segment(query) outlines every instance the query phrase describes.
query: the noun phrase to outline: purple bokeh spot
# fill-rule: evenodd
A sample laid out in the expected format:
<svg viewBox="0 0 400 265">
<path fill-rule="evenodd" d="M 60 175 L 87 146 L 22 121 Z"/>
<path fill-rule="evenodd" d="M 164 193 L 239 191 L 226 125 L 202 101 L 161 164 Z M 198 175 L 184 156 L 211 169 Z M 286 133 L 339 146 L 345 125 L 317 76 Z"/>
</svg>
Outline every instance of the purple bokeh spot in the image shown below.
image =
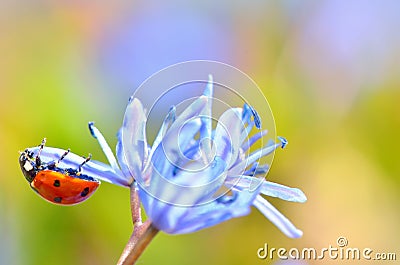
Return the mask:
<svg viewBox="0 0 400 265">
<path fill-rule="evenodd" d="M 224 18 L 215 14 L 208 14 L 204 11 L 193 9 L 173 8 L 164 6 L 156 9 L 146 10 L 141 9 L 141 13 L 131 14 L 129 18 L 124 20 L 105 33 L 98 49 L 98 66 L 101 73 L 108 78 L 115 85 L 132 89 L 137 87 L 148 77 L 163 68 L 178 62 L 197 59 L 215 60 L 230 63 L 234 60 L 234 44 L 232 30 Z"/>
</svg>

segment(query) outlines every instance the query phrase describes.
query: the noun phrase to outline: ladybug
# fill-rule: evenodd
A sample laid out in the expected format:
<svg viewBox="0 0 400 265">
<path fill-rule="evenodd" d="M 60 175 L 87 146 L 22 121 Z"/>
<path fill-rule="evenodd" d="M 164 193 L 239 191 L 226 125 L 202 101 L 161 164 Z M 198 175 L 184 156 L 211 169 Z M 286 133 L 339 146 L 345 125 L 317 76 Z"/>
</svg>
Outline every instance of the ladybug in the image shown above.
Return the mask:
<svg viewBox="0 0 400 265">
<path fill-rule="evenodd" d="M 70 148 L 56 161 L 45 163 L 40 160 L 40 155 L 46 143 L 46 139 L 43 140 L 36 155 L 27 149 L 19 155 L 19 163 L 23 174 L 33 190 L 38 193 L 41 197 L 50 202 L 60 205 L 73 205 L 84 201 L 92 195 L 100 185 L 100 181 L 87 175 L 81 173 L 83 165 L 91 159 L 91 154 L 79 165 L 78 169 L 68 168 L 61 168 L 57 165 L 70 153 Z"/>
</svg>

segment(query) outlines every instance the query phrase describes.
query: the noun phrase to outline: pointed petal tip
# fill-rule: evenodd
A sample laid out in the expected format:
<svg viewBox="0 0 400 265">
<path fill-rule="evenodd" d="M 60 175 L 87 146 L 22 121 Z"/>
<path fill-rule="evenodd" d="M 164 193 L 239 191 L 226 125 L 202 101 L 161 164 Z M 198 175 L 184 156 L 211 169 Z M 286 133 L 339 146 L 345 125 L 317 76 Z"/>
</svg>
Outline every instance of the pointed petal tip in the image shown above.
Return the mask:
<svg viewBox="0 0 400 265">
<path fill-rule="evenodd" d="M 96 126 L 95 128 L 94 123 L 95 122 L 91 121 L 89 122 L 88 123 L 88 127 L 90 132 L 92 136 L 92 137 L 97 138 L 95 131 Z"/>
<path fill-rule="evenodd" d="M 298 194 L 298 198 L 296 199 L 299 199 L 295 202 L 304 203 L 307 201 L 307 198 L 303 191 L 300 191 L 302 190 L 295 188 L 297 189 L 295 189 Z"/>
<path fill-rule="evenodd" d="M 242 121 L 243 119 L 245 123 L 246 122 L 250 123 L 250 118 L 253 117 L 253 122 L 257 129 L 261 129 L 262 127 L 262 122 L 260 117 L 258 113 L 255 109 L 255 108 L 246 103 L 244 103 L 243 108 L 243 112 Z"/>
<path fill-rule="evenodd" d="M 260 116 L 259 115 L 255 109 L 253 108 L 255 107 L 250 106 L 250 109 L 252 113 L 255 125 L 257 129 L 261 129 L 262 125 Z"/>
<path fill-rule="evenodd" d="M 259 194 L 255 200 L 254 199 L 253 205 L 280 230 L 287 236 L 293 238 L 297 238 L 302 236 L 303 232 L 295 227 L 290 221 L 271 204 L 261 196 Z"/>
<path fill-rule="evenodd" d="M 137 98 L 132 95 L 129 99 L 128 101 L 127 108 L 127 109 L 131 107 L 136 107 L 140 108 L 144 110 L 142 103 L 140 100 L 140 99 Z"/>
<path fill-rule="evenodd" d="M 132 96 L 130 96 L 128 100 L 128 104 L 132 102 L 135 98 L 133 94 Z"/>
<path fill-rule="evenodd" d="M 128 105 L 133 104 L 133 103 L 138 104 L 136 103 L 141 101 L 137 98 L 132 96 L 131 96 L 128 101 Z"/>
<path fill-rule="evenodd" d="M 301 230 L 297 229 L 292 231 L 290 232 L 292 233 L 285 233 L 285 235 L 291 238 L 299 238 L 303 236 L 303 232 Z"/>
<path fill-rule="evenodd" d="M 279 136 L 277 136 L 277 137 L 281 144 L 281 147 L 282 149 L 286 147 L 288 143 L 288 141 L 285 137 Z"/>
<path fill-rule="evenodd" d="M 296 188 L 289 187 L 284 185 L 268 181 L 264 181 L 263 186 L 261 193 L 268 196 L 274 197 L 291 202 L 303 203 L 308 200 L 307 199 L 304 193 L 300 189 Z"/>
<path fill-rule="evenodd" d="M 176 117 L 176 109 L 175 105 L 172 105 L 170 108 L 168 113 L 165 119 L 165 122 L 170 122 L 171 120 L 171 122 L 175 121 Z"/>
</svg>

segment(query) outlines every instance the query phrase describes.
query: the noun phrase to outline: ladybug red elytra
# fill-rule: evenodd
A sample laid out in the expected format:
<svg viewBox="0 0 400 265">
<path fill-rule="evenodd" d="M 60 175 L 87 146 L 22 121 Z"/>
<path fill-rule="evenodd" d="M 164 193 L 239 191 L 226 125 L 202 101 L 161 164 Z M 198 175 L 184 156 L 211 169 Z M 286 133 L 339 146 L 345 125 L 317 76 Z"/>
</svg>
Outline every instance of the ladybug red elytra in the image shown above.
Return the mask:
<svg viewBox="0 0 400 265">
<path fill-rule="evenodd" d="M 83 165 L 91 159 L 91 154 L 79 165 L 78 169 L 68 168 L 61 168 L 57 165 L 67 156 L 70 151 L 69 148 L 57 161 L 53 161 L 46 163 L 42 162 L 40 158 L 40 154 L 44 147 L 47 139 L 43 139 L 43 140 L 36 155 L 27 149 L 19 155 L 19 163 L 22 171 L 25 177 L 30 184 L 31 188 L 39 194 L 43 198 L 50 202 L 61 205 L 71 205 L 79 203 L 89 198 L 100 185 L 100 181 L 87 175 L 81 173 Z"/>
</svg>

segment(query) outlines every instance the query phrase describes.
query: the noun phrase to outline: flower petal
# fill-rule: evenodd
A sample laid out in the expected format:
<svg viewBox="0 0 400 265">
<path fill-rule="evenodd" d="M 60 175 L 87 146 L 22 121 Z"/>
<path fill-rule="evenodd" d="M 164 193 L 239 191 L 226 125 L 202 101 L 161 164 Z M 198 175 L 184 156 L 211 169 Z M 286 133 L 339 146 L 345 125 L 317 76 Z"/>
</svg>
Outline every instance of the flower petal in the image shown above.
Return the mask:
<svg viewBox="0 0 400 265">
<path fill-rule="evenodd" d="M 259 194 L 254 201 L 253 204 L 257 209 L 275 225 L 286 235 L 293 238 L 297 238 L 302 236 L 302 231 L 298 229 L 284 216 L 273 206 L 266 200 L 261 196 Z"/>
<path fill-rule="evenodd" d="M 242 129 L 243 125 L 240 118 L 242 115 L 242 108 L 231 108 L 224 112 L 219 119 L 215 132 L 214 141 L 215 146 L 217 155 L 227 162 L 228 168 L 235 163 L 239 153 L 241 129 Z"/>
<path fill-rule="evenodd" d="M 307 201 L 307 199 L 305 195 L 301 190 L 297 188 L 293 188 L 289 187 L 279 184 L 267 181 L 264 181 L 262 185 L 261 193 L 265 194 L 265 195 L 279 198 L 287 201 L 303 203 Z"/>
<path fill-rule="evenodd" d="M 263 180 L 261 184 L 259 178 L 247 176 L 230 176 L 226 178 L 225 184 L 229 187 L 237 187 L 241 189 L 250 189 L 257 185 L 261 185 L 260 192 L 265 195 L 282 199 L 287 201 L 294 202 L 304 203 L 307 199 L 304 193 L 300 189 L 288 187 L 283 185 Z"/>
<path fill-rule="evenodd" d="M 201 114 L 202 127 L 200 131 L 200 137 L 202 152 L 203 159 L 205 163 L 212 160 L 212 148 L 211 144 L 212 132 L 212 118 L 213 84 L 213 79 L 212 75 L 209 75 L 209 80 L 203 95 L 207 97 L 207 101 L 206 106 L 203 110 Z"/>
<path fill-rule="evenodd" d="M 183 172 L 178 174 L 171 180 L 159 175 L 159 171 L 153 170 L 152 180 L 150 185 L 146 186 L 139 184 L 141 198 L 147 215 L 152 220 L 156 222 L 162 222 L 171 223 L 173 219 L 177 219 L 182 214 L 181 207 L 187 209 L 197 205 L 206 203 L 212 200 L 215 193 L 221 186 L 225 177 L 224 170 L 226 166 L 225 161 L 216 159 L 215 163 L 204 170 L 195 172 Z M 208 176 L 209 182 L 204 182 L 203 176 Z M 164 218 L 168 220 L 164 220 L 156 221 Z"/>
<path fill-rule="evenodd" d="M 242 121 L 243 125 L 241 137 L 241 142 L 243 143 L 244 141 L 248 136 L 255 124 L 256 128 L 261 129 L 261 119 L 255 109 L 249 105 L 245 103 L 243 107 Z M 251 120 L 251 117 L 253 117 L 253 120 Z M 248 124 L 247 125 L 247 126 L 244 125 Z"/>
<path fill-rule="evenodd" d="M 175 106 L 172 106 L 169 112 L 166 117 L 165 117 L 160 129 L 154 141 L 148 156 L 148 161 L 145 162 L 151 161 L 153 156 L 156 149 L 159 145 L 167 132 L 170 125 L 175 121 L 176 117 L 176 110 Z M 145 163 L 145 168 L 144 166 L 143 172 L 148 172 L 150 164 L 152 163 Z"/>
<path fill-rule="evenodd" d="M 158 228 L 167 233 L 174 234 L 180 234 L 189 233 L 213 226 L 229 219 L 242 216 L 249 214 L 251 209 L 249 205 L 250 205 L 257 193 L 253 193 L 244 191 L 238 193 L 235 198 L 227 202 L 223 202 L 219 200 L 215 200 L 209 203 L 188 208 L 180 207 L 175 206 L 174 212 L 182 211 L 179 218 L 174 220 L 173 222 L 163 222 Z M 176 218 L 176 215 L 168 215 L 168 217 L 164 214 L 164 218 Z M 164 224 L 169 224 L 169 226 L 165 226 Z"/>
<path fill-rule="evenodd" d="M 166 117 L 165 117 L 160 129 L 153 143 L 152 148 L 150 152 L 149 161 L 151 158 L 153 152 L 154 154 L 154 151 L 158 146 L 161 142 L 167 132 L 168 129 L 171 124 L 175 121 L 176 117 L 176 107 L 174 106 L 172 106 Z"/>
<path fill-rule="evenodd" d="M 235 165 L 229 170 L 229 175 L 242 175 L 246 168 L 251 165 L 262 157 L 270 154 L 276 150 L 276 149 L 282 145 L 279 143 L 275 143 L 271 141 L 271 142 L 267 144 L 264 148 L 258 150 L 250 154 L 246 159 Z"/>
<path fill-rule="evenodd" d="M 116 153 L 118 161 L 119 164 L 122 172 L 123 172 L 124 176 L 128 178 L 129 176 L 132 180 L 133 178 L 133 177 L 129 169 L 125 156 L 123 152 L 124 149 L 122 145 L 122 140 L 121 129 L 117 134 L 118 142 L 117 140 L 116 149 Z"/>
<path fill-rule="evenodd" d="M 242 140 L 242 149 L 243 151 L 247 151 L 254 143 L 267 134 L 268 131 L 266 130 L 259 132 L 254 135 L 251 137 L 246 141 L 245 142 L 246 138 Z M 247 138 L 247 135 L 246 136 Z"/>
<path fill-rule="evenodd" d="M 259 165 L 259 163 L 258 162 L 254 162 L 250 168 L 245 171 L 243 175 L 248 176 L 254 176 L 252 177 L 259 175 L 263 175 L 263 177 L 267 174 L 270 168 L 271 167 L 267 164 Z"/>
<path fill-rule="evenodd" d="M 200 115 L 203 111 L 207 104 L 208 100 L 209 99 L 205 96 L 201 96 L 198 98 L 191 104 L 180 114 L 178 116 L 169 129 L 170 130 L 174 130 L 178 129 L 183 126 L 182 125 L 188 121 L 189 121 L 195 117 L 199 117 Z"/>
<path fill-rule="evenodd" d="M 108 160 L 110 165 L 118 175 L 122 173 L 119 167 L 115 157 L 112 151 L 101 132 L 94 126 L 94 122 L 89 122 L 88 126 L 90 131 L 92 135 L 99 143 L 105 155 Z"/>
<path fill-rule="evenodd" d="M 143 168 L 143 161 L 145 160 L 148 153 L 145 129 L 146 116 L 141 102 L 137 98 L 132 98 L 129 103 L 126 110 L 123 125 L 119 131 L 117 149 L 117 154 L 118 160 L 124 172 L 128 171 L 133 178 L 139 177 Z"/>
<path fill-rule="evenodd" d="M 199 119 L 194 119 L 184 124 L 181 128 L 175 126 L 174 129 L 170 130 L 156 149 L 152 157 L 151 161 L 149 161 L 151 167 L 158 172 L 159 175 L 163 177 L 168 179 L 172 179 L 174 175 L 174 170 L 187 163 L 189 159 L 184 156 L 185 152 L 190 145 L 189 144 L 194 137 L 199 131 L 201 127 L 201 123 Z"/>
</svg>

